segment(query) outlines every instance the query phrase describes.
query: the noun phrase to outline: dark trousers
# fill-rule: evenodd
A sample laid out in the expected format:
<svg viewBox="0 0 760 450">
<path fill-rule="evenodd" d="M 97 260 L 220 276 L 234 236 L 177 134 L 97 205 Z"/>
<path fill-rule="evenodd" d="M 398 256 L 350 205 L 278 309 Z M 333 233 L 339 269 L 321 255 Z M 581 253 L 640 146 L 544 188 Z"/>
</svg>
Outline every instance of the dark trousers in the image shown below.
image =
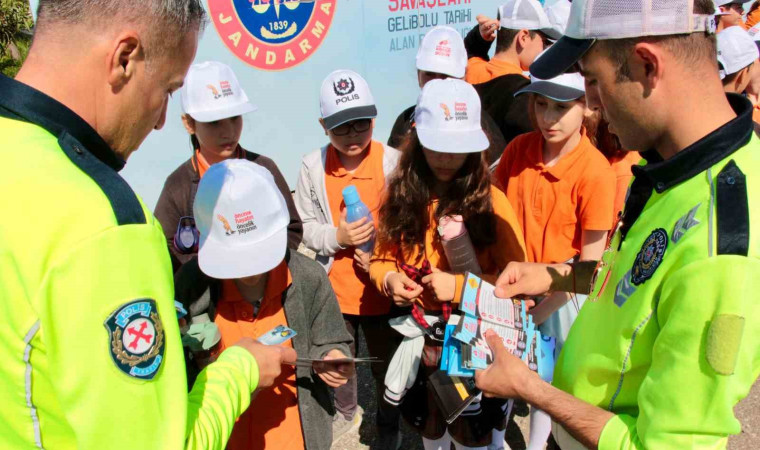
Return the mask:
<svg viewBox="0 0 760 450">
<path fill-rule="evenodd" d="M 379 358 L 383 363 L 371 364 L 371 370 L 376 386 L 376 401 L 378 406 L 377 417 L 377 424 L 379 432 L 396 432 L 399 426 L 400 413 L 397 407 L 387 403 L 383 397 L 385 387 L 384 380 L 388 365 L 403 337 L 388 325 L 389 315 L 377 316 L 363 316 L 343 314 L 346 328 L 355 340 L 351 347 L 351 352 L 355 356 L 357 351 L 358 331 L 361 326 L 367 345 L 369 356 Z M 358 405 L 357 386 L 357 376 L 355 375 L 345 385 L 335 389 L 335 404 L 336 410 L 348 419 L 354 416 Z"/>
</svg>

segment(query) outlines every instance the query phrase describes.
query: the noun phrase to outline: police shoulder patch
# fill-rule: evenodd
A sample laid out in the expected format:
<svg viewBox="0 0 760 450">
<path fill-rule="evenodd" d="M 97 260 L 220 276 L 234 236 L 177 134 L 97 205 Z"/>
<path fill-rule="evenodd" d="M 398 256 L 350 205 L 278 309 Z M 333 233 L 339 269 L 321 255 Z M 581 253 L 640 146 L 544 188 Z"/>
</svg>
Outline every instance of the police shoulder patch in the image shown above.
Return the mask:
<svg viewBox="0 0 760 450">
<path fill-rule="evenodd" d="M 140 379 L 149 380 L 153 379 L 160 367 L 164 356 L 164 332 L 155 301 L 151 299 L 141 299 L 126 303 L 115 310 L 104 323 L 108 332 L 110 355 L 117 368 L 129 376 Z"/>
<path fill-rule="evenodd" d="M 664 255 L 668 245 L 668 234 L 664 229 L 658 228 L 653 231 L 645 241 L 635 259 L 631 273 L 631 282 L 635 285 L 640 285 L 651 278 L 662 261 Z"/>
</svg>

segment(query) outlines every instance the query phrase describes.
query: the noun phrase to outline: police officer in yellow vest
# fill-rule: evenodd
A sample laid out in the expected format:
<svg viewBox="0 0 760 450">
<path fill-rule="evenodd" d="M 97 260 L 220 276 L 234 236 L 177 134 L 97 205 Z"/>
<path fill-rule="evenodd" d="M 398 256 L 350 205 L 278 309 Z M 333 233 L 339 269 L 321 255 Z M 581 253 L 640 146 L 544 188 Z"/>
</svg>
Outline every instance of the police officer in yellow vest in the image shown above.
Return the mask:
<svg viewBox="0 0 760 450">
<path fill-rule="evenodd" d="M 717 69 L 712 0 L 670 0 L 666 2 L 632 2 L 628 0 L 575 0 L 565 36 L 530 67 L 537 78 L 549 79 L 578 63 L 585 78 L 588 105 L 602 110 L 626 149 L 645 149 L 646 164 L 636 168 L 622 218 L 601 261 L 568 265 L 510 264 L 497 282 L 497 296 L 535 295 L 558 290 L 590 294 L 571 330 L 555 367 L 553 386 L 542 381 L 505 350 L 497 337 L 487 338 L 496 355 L 493 365 L 476 375 L 476 383 L 488 395 L 522 399 L 552 416 L 552 433 L 563 450 L 584 447 L 606 449 L 724 449 L 728 436 L 741 431 L 732 409 L 749 391 L 760 372 L 760 209 L 760 140 L 753 134 L 752 105 L 744 98 L 723 92 Z"/>
<path fill-rule="evenodd" d="M 0 449 L 138 449 L 223 448 L 237 416 L 247 408 L 255 387 L 271 385 L 284 361 L 295 361 L 295 352 L 278 347 L 265 347 L 246 340 L 227 350 L 199 376 L 189 396 L 173 298 L 172 271 L 161 227 L 118 173 L 150 131 L 163 126 L 169 96 L 179 88 L 194 56 L 205 17 L 200 0 L 41 0 L 33 46 L 16 80 L 0 77 L 0 292 Z"/>
</svg>

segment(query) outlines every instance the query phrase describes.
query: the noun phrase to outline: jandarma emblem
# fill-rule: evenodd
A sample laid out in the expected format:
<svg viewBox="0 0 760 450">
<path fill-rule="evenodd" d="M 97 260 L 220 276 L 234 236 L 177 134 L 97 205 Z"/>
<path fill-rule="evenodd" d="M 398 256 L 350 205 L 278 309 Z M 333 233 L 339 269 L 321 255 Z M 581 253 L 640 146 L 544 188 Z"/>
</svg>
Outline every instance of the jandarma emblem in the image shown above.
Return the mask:
<svg viewBox="0 0 760 450">
<path fill-rule="evenodd" d="M 305 61 L 317 50 L 326 37 L 333 19 L 337 0 L 209 0 L 208 5 L 210 14 L 220 37 L 227 47 L 242 61 L 256 68 L 271 71 L 287 70 Z"/>
<path fill-rule="evenodd" d="M 130 302 L 121 306 L 108 317 L 104 324 L 109 334 L 109 348 L 112 359 L 118 369 L 130 376 L 141 379 L 153 379 L 160 367 L 163 360 L 164 350 L 164 332 L 155 301 L 151 299 L 142 299 Z"/>
</svg>

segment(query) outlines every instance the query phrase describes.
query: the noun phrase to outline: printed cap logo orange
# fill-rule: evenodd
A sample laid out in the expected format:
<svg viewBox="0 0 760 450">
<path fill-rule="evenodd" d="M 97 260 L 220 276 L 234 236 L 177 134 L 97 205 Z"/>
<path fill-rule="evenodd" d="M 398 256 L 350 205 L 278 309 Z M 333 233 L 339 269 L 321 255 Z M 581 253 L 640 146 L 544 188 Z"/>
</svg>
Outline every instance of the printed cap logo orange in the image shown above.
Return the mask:
<svg viewBox="0 0 760 450">
<path fill-rule="evenodd" d="M 445 117 L 444 118 L 445 121 L 449 121 L 453 119 L 452 115 L 451 117 L 451 112 L 449 108 L 446 104 L 442 103 L 441 102 L 440 106 L 444 112 Z"/>
<path fill-rule="evenodd" d="M 231 227 L 229 223 L 225 217 L 221 214 L 217 214 L 217 219 L 222 223 L 225 230 L 225 234 L 229 236 L 233 235 L 235 232 Z"/>
</svg>

